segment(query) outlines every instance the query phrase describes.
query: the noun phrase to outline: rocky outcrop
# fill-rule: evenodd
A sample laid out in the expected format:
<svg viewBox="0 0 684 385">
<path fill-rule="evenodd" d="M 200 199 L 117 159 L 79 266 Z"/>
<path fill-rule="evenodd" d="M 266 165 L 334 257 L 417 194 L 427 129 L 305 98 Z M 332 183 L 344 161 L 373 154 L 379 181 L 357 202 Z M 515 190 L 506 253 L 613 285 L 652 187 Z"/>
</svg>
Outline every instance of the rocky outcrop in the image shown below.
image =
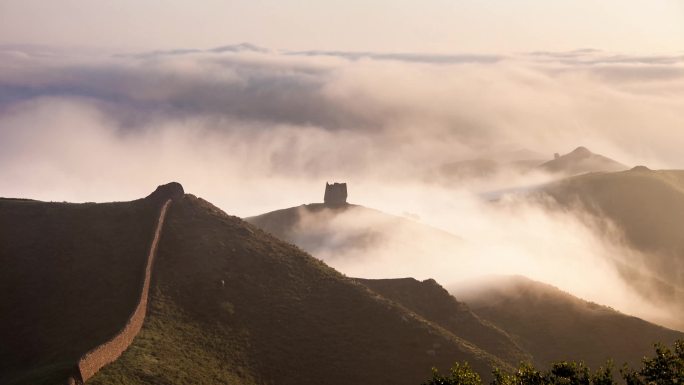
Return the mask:
<svg viewBox="0 0 684 385">
<path fill-rule="evenodd" d="M 176 182 L 170 182 L 170 183 L 158 186 L 155 191 L 145 198 L 146 200 L 150 200 L 158 202 L 161 204 L 165 202 L 170 199 L 174 201 L 181 199 L 184 195 L 184 191 L 183 187 L 180 183 Z"/>
<path fill-rule="evenodd" d="M 146 199 L 163 202 L 157 224 L 147 258 L 145 272 L 141 287 L 140 296 L 137 306 L 120 332 L 109 340 L 86 353 L 78 361 L 76 372 L 68 381 L 69 384 L 82 384 L 98 372 L 103 367 L 119 358 L 122 353 L 129 347 L 141 329 L 146 315 L 149 293 L 151 275 L 159 241 L 168 208 L 173 201 L 182 198 L 184 194 L 183 188 L 179 183 L 174 182 L 160 186 Z"/>
</svg>

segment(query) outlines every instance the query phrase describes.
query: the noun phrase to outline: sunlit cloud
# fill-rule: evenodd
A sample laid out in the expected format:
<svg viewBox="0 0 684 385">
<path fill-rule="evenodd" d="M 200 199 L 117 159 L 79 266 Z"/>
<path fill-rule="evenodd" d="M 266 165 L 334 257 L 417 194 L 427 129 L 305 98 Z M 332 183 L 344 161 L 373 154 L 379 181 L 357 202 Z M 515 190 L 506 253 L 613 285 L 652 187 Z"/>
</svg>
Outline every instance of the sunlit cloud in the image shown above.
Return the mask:
<svg viewBox="0 0 684 385">
<path fill-rule="evenodd" d="M 95 201 L 135 199 L 147 195 L 156 185 L 177 179 L 188 191 L 211 201 L 231 214 L 245 216 L 321 200 L 325 181 L 350 182 L 350 201 L 398 215 L 405 213 L 427 225 L 455 235 L 461 242 L 425 235 L 420 248 L 398 247 L 398 239 L 410 237 L 405 228 L 387 229 L 388 239 L 370 248 L 332 255 L 333 248 L 311 250 L 346 274 L 376 277 L 412 275 L 448 283 L 480 274 L 514 273 L 549 282 L 578 295 L 627 311 L 653 314 L 650 307 L 630 292 L 610 261 L 610 256 L 630 254 L 615 234 L 606 234 L 580 212 L 555 212 L 530 202 L 486 202 L 492 191 L 528 191 L 555 177 L 533 169 L 525 171 L 503 168 L 487 178 L 443 181 L 433 173 L 446 163 L 474 159 L 505 162 L 552 159 L 554 152 L 566 153 L 581 144 L 630 166 L 644 163 L 652 168 L 681 167 L 681 145 L 684 141 L 684 65 L 681 56 L 634 57 L 590 50 L 493 56 L 320 51 L 291 52 L 239 45 L 206 50 L 194 49 L 119 55 L 96 53 L 46 51 L 43 47 L 5 46 L 0 53 L 0 195 L 50 200 Z M 325 224 L 330 231 L 347 231 L 356 220 L 372 225 L 377 217 L 335 217 Z"/>
</svg>

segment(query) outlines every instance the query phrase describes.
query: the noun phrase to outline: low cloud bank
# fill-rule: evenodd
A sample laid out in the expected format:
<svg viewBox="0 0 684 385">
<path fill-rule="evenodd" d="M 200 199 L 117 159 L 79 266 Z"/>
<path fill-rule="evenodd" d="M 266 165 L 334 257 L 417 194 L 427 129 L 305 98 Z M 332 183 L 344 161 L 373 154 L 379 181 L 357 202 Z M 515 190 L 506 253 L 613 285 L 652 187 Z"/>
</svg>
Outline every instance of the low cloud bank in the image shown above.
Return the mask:
<svg viewBox="0 0 684 385">
<path fill-rule="evenodd" d="M 636 286 L 621 273 L 620 267 L 630 266 L 646 275 L 651 274 L 648 265 L 640 265 L 644 257 L 624 244 L 621 232 L 611 223 L 585 213 L 581 208 L 561 209 L 548 198 L 507 195 L 497 202 L 486 202 L 471 193 L 417 185 L 413 189 L 405 185 L 388 200 L 416 202 L 412 207 L 419 213 L 408 217 L 390 216 L 357 206 L 344 211 L 311 211 L 299 208 L 300 220 L 289 235 L 289 239 L 347 275 L 368 278 L 399 278 L 411 276 L 420 279 L 434 278 L 446 287 L 455 287 L 465 280 L 471 284 L 492 275 L 522 275 L 541 282 L 549 283 L 581 298 L 612 307 L 621 311 L 682 330 L 684 326 L 681 322 L 684 309 L 679 305 L 680 297 L 654 298 L 646 285 Z M 418 217 L 427 219 L 423 223 L 413 221 Z"/>
</svg>

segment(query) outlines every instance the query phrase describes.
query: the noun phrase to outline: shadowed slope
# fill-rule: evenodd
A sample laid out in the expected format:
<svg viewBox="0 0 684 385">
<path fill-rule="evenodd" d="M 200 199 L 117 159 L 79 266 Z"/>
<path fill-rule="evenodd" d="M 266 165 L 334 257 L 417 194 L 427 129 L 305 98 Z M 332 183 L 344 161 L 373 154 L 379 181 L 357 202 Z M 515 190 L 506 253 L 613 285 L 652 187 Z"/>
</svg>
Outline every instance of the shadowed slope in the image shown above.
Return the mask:
<svg viewBox="0 0 684 385">
<path fill-rule="evenodd" d="M 149 247 L 158 213 L 158 205 L 150 200 L 116 203 L 94 204 L 50 203 L 26 200 L 0 199 L 0 315 L 0 383 L 54 383 L 65 379 L 73 371 L 79 356 L 117 333 L 135 307 Z"/>
<path fill-rule="evenodd" d="M 193 383 L 212 383 L 345 384 L 359 383 L 415 384 L 424 379 L 431 366 L 446 368 L 456 360 L 466 360 L 483 372 L 488 373 L 493 363 L 506 366 L 490 355 L 455 337 L 450 333 L 347 278 L 296 248 L 276 239 L 236 218 L 228 216 L 205 201 L 187 195 L 182 201 L 171 206 L 161 242 L 155 271 L 150 313 L 141 333 L 132 346 L 119 360 L 99 373 L 93 380 L 92 384 Z"/>
<path fill-rule="evenodd" d="M 552 286 L 517 276 L 491 278 L 488 282 L 469 283 L 453 290 L 475 313 L 495 324 L 516 338 L 522 346 L 533 355 L 535 365 L 543 367 L 554 361 L 569 360 L 583 361 L 591 367 L 598 367 L 611 358 L 618 367 L 626 362 L 632 365 L 638 365 L 642 357 L 651 353 L 653 344 L 659 342 L 669 344 L 684 336 L 684 334 L 652 324 L 638 318 L 625 315 L 607 307 L 579 299 Z"/>
<path fill-rule="evenodd" d="M 684 227 L 684 171 L 653 171 L 643 168 L 636 168 L 627 172 L 592 174 L 567 179 L 548 187 L 544 190 L 562 204 L 569 205 L 580 203 L 591 212 L 597 215 L 605 215 L 623 230 L 627 241 L 637 249 L 660 256 L 651 265 L 661 274 L 670 275 L 675 281 L 684 282 L 684 270 L 672 270 L 672 262 L 678 267 L 684 267 L 684 262 L 681 258 L 684 253 L 684 238 L 681 234 Z"/>
<path fill-rule="evenodd" d="M 81 383 L 88 380 L 94 375 L 103 367 L 117 360 L 120 356 L 131 344 L 141 329 L 144 322 L 147 309 L 152 270 L 154 265 L 154 261 L 159 240 L 164 223 L 165 214 L 172 200 L 168 199 L 161 207 L 160 214 L 156 226 L 155 234 L 150 247 L 146 261 L 145 274 L 140 286 L 139 297 L 135 310 L 131 314 L 125 324 L 118 333 L 109 340 L 89 351 L 78 360 L 78 372 L 73 377 L 69 379 L 69 383 L 74 382 Z"/>
<path fill-rule="evenodd" d="M 513 366 L 517 366 L 521 361 L 530 361 L 532 357 L 516 344 L 507 333 L 477 316 L 463 303 L 458 301 L 434 280 L 430 279 L 421 282 L 412 278 L 402 279 L 355 279 L 385 297 L 398 303 L 433 323 L 439 325 L 452 333 L 501 358 Z"/>
<path fill-rule="evenodd" d="M 644 255 L 633 255 L 628 258 L 615 258 L 618 267 L 629 283 L 639 290 L 643 295 L 653 301 L 672 304 L 680 309 L 680 320 L 684 318 L 684 237 L 681 232 L 684 227 L 684 171 L 652 171 L 644 167 L 638 167 L 627 172 L 590 174 L 567 179 L 548 187 L 544 190 L 563 206 L 570 207 L 580 205 L 594 215 L 608 219 L 623 233 L 625 242 Z M 680 322 L 677 326 L 684 329 L 684 323 Z"/>
</svg>

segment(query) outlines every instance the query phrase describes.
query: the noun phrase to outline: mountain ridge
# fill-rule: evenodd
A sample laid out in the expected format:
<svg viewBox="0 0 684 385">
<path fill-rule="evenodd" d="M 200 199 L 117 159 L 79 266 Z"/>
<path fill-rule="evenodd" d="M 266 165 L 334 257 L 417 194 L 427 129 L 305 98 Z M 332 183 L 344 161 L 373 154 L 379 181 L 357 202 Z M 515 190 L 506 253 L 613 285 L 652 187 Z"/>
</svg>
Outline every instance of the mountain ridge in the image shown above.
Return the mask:
<svg viewBox="0 0 684 385">
<path fill-rule="evenodd" d="M 169 206 L 151 277 L 149 307 L 142 330 L 118 360 L 100 370 L 88 383 L 97 384 L 177 383 L 182 382 L 221 383 L 230 382 L 251 383 L 316 384 L 325 376 L 330 384 L 367 383 L 417 383 L 425 379 L 433 365 L 445 370 L 455 361 L 466 360 L 486 374 L 494 367 L 511 368 L 505 361 L 342 274 L 296 248 L 188 193 Z M 29 334 L 41 339 L 58 336 L 53 346 L 37 349 L 45 356 L 39 361 L 13 365 L 17 350 L 4 343 L 0 348 L 3 364 L 14 368 L 10 378 L 2 369 L 3 383 L 53 383 L 65 378 L 82 354 L 116 334 L 133 310 L 144 271 L 147 235 L 134 242 L 134 235 L 147 234 L 159 212 L 154 193 L 150 199 L 114 203 L 60 204 L 32 201 L 0 201 L 0 225 L 3 230 L 14 224 L 14 232 L 5 232 L 0 247 L 0 258 L 14 268 L 3 271 L 3 289 L 8 289 L 0 307 L 10 309 L 16 301 L 26 301 L 27 309 L 45 310 L 52 298 L 25 300 L 36 287 L 16 285 L 22 274 L 8 274 L 23 269 L 46 280 L 57 278 L 78 284 L 82 283 L 68 272 L 94 255 L 105 255 L 98 245 L 139 245 L 133 254 L 114 246 L 108 247 L 113 263 L 82 266 L 91 301 L 82 302 L 79 290 L 65 290 L 57 286 L 48 291 L 61 296 L 56 313 L 72 308 L 75 315 L 103 304 L 94 317 L 76 317 L 81 324 L 73 325 L 72 316 L 46 330 L 29 316 L 0 319 L 2 331 L 15 331 L 7 322 L 23 326 L 25 332 L 3 337 L 3 341 L 14 341 L 19 348 Z M 27 260 L 47 261 L 43 255 L 26 246 L 40 237 L 42 227 L 55 236 L 41 238 L 44 250 L 60 249 L 60 241 L 71 246 L 56 260 L 69 270 L 55 270 L 41 264 L 23 265 Z M 122 306 L 113 306 L 104 299 L 110 287 L 100 288 L 90 282 L 111 283 L 124 290 Z M 64 332 L 73 329 L 84 344 L 70 346 L 77 337 Z M 135 265 L 119 259 L 119 253 L 134 257 Z M 110 329 L 103 329 L 96 323 L 110 319 Z M 109 220 L 136 208 L 126 219 Z M 96 337 L 83 332 L 91 328 L 100 332 Z M 54 226 L 41 225 L 42 221 L 59 224 L 57 233 Z M 29 258 L 16 258 L 20 251 Z M 89 238 L 77 241 L 76 234 Z"/>
<path fill-rule="evenodd" d="M 559 155 L 554 159 L 541 164 L 538 168 L 547 172 L 564 174 L 569 175 L 573 175 L 591 172 L 608 172 L 623 171 L 629 168 L 623 164 L 600 154 L 596 154 L 592 152 L 584 146 L 581 146 L 567 154 Z"/>
<path fill-rule="evenodd" d="M 618 230 L 618 240 L 636 252 L 623 254 L 613 262 L 628 283 L 647 299 L 663 306 L 676 308 L 680 321 L 670 320 L 673 326 L 684 330 L 682 319 L 684 311 L 684 260 L 680 257 L 684 247 L 684 240 L 679 233 L 684 224 L 684 170 L 651 170 L 644 167 L 637 167 L 627 171 L 579 175 L 550 184 L 541 190 L 540 195 L 553 197 L 553 208 L 582 209 L 600 222 L 602 231 L 609 233 Z"/>
<path fill-rule="evenodd" d="M 196 352 L 210 360 L 220 356 L 230 358 L 225 365 L 230 366 L 230 362 L 242 362 L 244 378 L 253 378 L 255 382 L 278 379 L 278 383 L 316 383 L 323 375 L 332 383 L 415 383 L 421 381 L 431 366 L 447 367 L 460 357 L 487 371 L 493 366 L 508 367 L 504 362 L 462 341 L 351 279 L 345 277 L 316 259 L 235 217 L 231 217 L 207 202 L 187 194 L 182 203 L 171 207 L 168 230 L 159 250 L 157 282 L 153 296 L 153 311 L 138 340 L 119 360 L 96 376 L 93 383 L 110 383 L 117 378 L 126 378 L 126 383 L 143 383 L 142 378 L 163 382 L 186 377 L 167 363 L 163 370 L 150 366 L 139 367 L 145 356 L 181 347 L 191 353 L 198 349 L 191 340 L 177 341 L 173 344 L 153 345 L 165 327 L 162 321 L 200 329 L 220 340 L 245 336 L 250 341 L 236 342 L 231 348 L 245 353 L 240 358 L 216 345 L 210 352 Z M 394 365 L 398 373 L 389 374 L 383 369 Z M 171 361 L 184 368 L 182 361 L 170 356 Z M 169 303 L 182 310 L 179 314 L 169 308 Z M 204 382 L 213 383 L 212 378 L 203 378 Z M 258 280 L 255 275 L 269 277 Z M 142 375 L 151 371 L 155 376 Z M 339 348 L 347 353 L 340 356 Z"/>
<path fill-rule="evenodd" d="M 642 357 L 650 352 L 655 341 L 669 343 L 684 337 L 684 333 L 653 324 L 638 318 L 621 313 L 609 307 L 580 299 L 553 286 L 521 276 L 498 276 L 485 281 L 473 282 L 451 288 L 451 292 L 459 296 L 474 312 L 510 333 L 535 357 L 534 364 L 543 367 L 554 361 L 583 361 L 591 367 L 598 367 L 605 364 L 608 359 L 613 359 L 616 365 L 624 364 L 637 365 Z"/>
</svg>

